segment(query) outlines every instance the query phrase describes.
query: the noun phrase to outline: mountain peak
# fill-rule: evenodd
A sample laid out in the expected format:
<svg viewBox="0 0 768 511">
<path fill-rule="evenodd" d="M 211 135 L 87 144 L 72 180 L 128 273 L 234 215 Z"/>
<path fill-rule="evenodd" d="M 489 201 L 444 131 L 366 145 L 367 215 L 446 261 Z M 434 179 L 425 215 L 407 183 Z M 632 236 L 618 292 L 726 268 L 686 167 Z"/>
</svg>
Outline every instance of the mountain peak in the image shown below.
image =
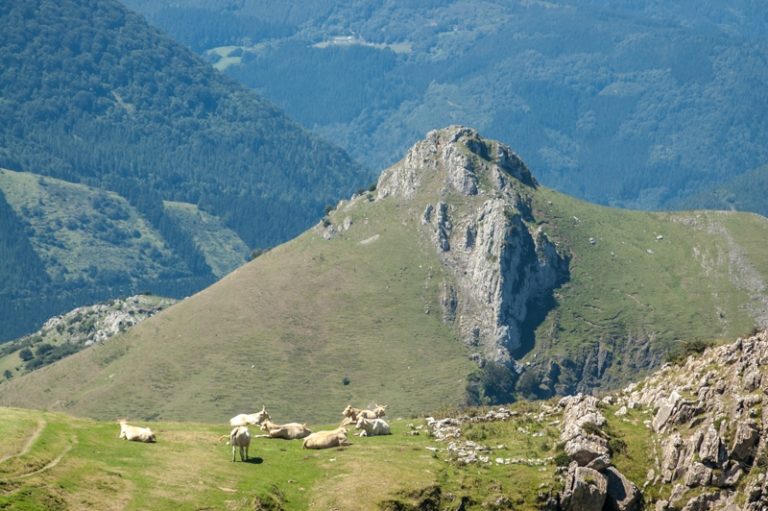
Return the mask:
<svg viewBox="0 0 768 511">
<path fill-rule="evenodd" d="M 413 212 L 422 211 L 421 226 L 426 238 L 431 240 L 445 270 L 451 277 L 442 282 L 441 301 L 443 321 L 453 324 L 471 352 L 471 358 L 482 365 L 487 361 L 512 365 L 515 353 L 524 348 L 525 340 L 533 335 L 529 312 L 530 307 L 540 308 L 551 301 L 553 290 L 569 279 L 568 255 L 557 248 L 537 223 L 532 210 L 532 198 L 538 185 L 523 161 L 506 145 L 481 137 L 475 129 L 455 125 L 429 132 L 425 139 L 415 144 L 401 161 L 383 172 L 377 185 L 377 200 L 393 199 L 411 203 Z"/>
<path fill-rule="evenodd" d="M 498 142 L 482 138 L 475 129 L 457 125 L 453 125 L 442 129 L 430 131 L 425 139 L 415 144 L 408 152 L 403 160 L 384 172 L 377 183 L 378 197 L 382 198 L 391 195 L 412 198 L 423 186 L 425 182 L 437 177 L 443 192 L 455 191 L 464 195 L 490 194 L 507 191 L 512 182 L 517 181 L 529 187 L 535 188 L 537 184 L 524 162 L 507 146 Z"/>
</svg>

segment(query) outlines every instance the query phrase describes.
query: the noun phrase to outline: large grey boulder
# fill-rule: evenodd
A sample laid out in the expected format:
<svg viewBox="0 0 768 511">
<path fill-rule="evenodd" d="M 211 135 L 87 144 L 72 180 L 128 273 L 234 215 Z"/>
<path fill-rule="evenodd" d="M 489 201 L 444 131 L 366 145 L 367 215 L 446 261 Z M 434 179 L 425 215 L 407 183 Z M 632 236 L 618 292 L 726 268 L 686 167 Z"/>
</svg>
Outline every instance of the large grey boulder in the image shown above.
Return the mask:
<svg viewBox="0 0 768 511">
<path fill-rule="evenodd" d="M 585 467 L 579 467 L 573 462 L 569 468 L 568 475 L 566 479 L 566 487 L 562 501 L 562 507 L 563 511 L 602 511 L 606 500 L 608 483 L 606 476 L 595 470 Z"/>
<path fill-rule="evenodd" d="M 729 457 L 734 460 L 749 466 L 753 462 L 760 437 L 760 428 L 755 420 L 750 419 L 738 424 Z"/>
<path fill-rule="evenodd" d="M 698 452 L 702 463 L 712 466 L 718 466 L 725 462 L 726 458 L 726 453 L 718 432 L 711 424 L 704 433 Z"/>
<path fill-rule="evenodd" d="M 658 432 L 662 431 L 668 422 L 681 398 L 680 394 L 674 389 L 668 397 L 660 400 L 657 412 L 652 421 L 652 426 L 654 431 Z"/>
<path fill-rule="evenodd" d="M 585 466 L 598 457 L 603 457 L 610 462 L 610 449 L 606 439 L 593 433 L 606 424 L 606 419 L 598 407 L 599 401 L 593 396 L 578 394 L 560 400 L 559 405 L 564 408 L 561 432 L 561 438 L 565 443 L 564 449 L 566 454 L 581 466 Z"/>
<path fill-rule="evenodd" d="M 642 507 L 643 503 L 642 496 L 636 485 L 633 483 L 614 467 L 609 467 L 603 472 L 607 479 L 607 493 L 606 508 L 611 511 L 639 511 Z"/>
</svg>

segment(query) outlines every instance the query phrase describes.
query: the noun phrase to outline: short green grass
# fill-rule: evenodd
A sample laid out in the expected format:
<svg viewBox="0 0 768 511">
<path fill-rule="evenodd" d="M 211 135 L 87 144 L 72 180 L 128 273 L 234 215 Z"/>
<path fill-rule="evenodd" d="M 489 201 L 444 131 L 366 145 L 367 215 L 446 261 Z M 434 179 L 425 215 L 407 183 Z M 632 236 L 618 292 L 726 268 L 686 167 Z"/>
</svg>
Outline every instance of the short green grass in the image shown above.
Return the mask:
<svg viewBox="0 0 768 511">
<path fill-rule="evenodd" d="M 79 508 L 141 510 L 245 509 L 324 510 L 374 510 L 384 501 L 408 502 L 410 495 L 439 484 L 444 503 L 466 496 L 471 504 L 466 509 L 483 509 L 499 499 L 514 503 L 514 509 L 535 509 L 539 492 L 553 488 L 554 465 L 550 462 L 540 466 L 485 464 L 458 466 L 447 458 L 444 443 L 434 441 L 425 434 L 411 435 L 411 424 L 420 425 L 424 420 L 392 420 L 392 436 L 363 438 L 350 435 L 351 446 L 318 451 L 302 450 L 300 441 L 252 439 L 249 463 L 231 462 L 231 450 L 222 437 L 230 429 L 226 425 L 169 422 L 149 423 L 159 440 L 153 445 L 118 440 L 119 426 L 113 422 L 103 422 L 46 412 L 0 408 L 0 453 L 6 453 L 0 464 L 0 509 L 70 509 Z M 471 431 L 484 430 L 483 444 L 493 447 L 490 457 L 545 457 L 552 454 L 552 431 L 545 425 L 522 416 L 506 422 L 472 426 Z M 528 446 L 525 438 L 539 428 L 547 434 Z M 436 454 L 426 448 L 439 448 Z"/>
<path fill-rule="evenodd" d="M 736 270 L 728 261 L 736 251 L 743 251 L 746 268 L 763 279 L 768 277 L 765 254 L 767 248 L 762 235 L 768 227 L 766 220 L 755 216 L 717 212 L 652 213 L 598 207 L 542 188 L 536 195 L 535 208 L 543 230 L 571 253 L 571 280 L 556 292 L 558 307 L 537 330 L 537 338 L 555 354 L 577 353 L 588 339 L 650 338 L 658 350 L 667 351 L 678 340 L 731 338 L 746 333 L 755 323 L 755 316 L 745 305 L 756 299 L 756 291 L 741 284 Z"/>
</svg>

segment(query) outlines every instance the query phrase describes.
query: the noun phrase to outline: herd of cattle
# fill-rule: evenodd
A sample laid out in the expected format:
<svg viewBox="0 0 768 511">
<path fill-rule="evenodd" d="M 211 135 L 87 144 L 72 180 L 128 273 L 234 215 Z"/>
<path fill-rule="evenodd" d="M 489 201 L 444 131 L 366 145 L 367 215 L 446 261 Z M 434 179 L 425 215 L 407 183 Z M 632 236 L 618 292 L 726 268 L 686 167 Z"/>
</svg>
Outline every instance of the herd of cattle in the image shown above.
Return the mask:
<svg viewBox="0 0 768 511">
<path fill-rule="evenodd" d="M 348 445 L 347 427 L 353 425 L 360 431 L 359 436 L 363 437 L 367 436 L 390 435 L 390 425 L 382 418 L 385 414 L 386 405 L 376 405 L 373 410 L 355 408 L 349 405 L 342 412 L 343 419 L 337 429 L 312 432 L 305 424 L 295 423 L 278 424 L 271 421 L 271 417 L 263 405 L 261 412 L 250 414 L 241 414 L 230 419 L 231 432 L 228 437 L 232 450 L 232 461 L 236 461 L 236 453 L 239 448 L 241 461 L 246 461 L 252 436 L 247 426 L 258 426 L 265 434 L 257 435 L 253 438 L 276 438 L 289 440 L 303 439 L 303 449 L 322 449 Z M 127 440 L 145 442 L 156 442 L 156 437 L 150 428 L 127 425 L 126 420 L 121 420 L 119 438 Z"/>
</svg>

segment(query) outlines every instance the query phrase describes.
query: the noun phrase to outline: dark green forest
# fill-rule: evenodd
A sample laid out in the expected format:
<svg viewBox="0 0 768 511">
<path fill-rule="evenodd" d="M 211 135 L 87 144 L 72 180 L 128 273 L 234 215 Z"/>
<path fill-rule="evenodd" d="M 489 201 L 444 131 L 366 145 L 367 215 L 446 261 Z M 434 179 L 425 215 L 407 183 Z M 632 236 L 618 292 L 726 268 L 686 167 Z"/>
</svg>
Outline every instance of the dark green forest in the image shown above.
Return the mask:
<svg viewBox="0 0 768 511">
<path fill-rule="evenodd" d="M 164 211 L 163 200 L 188 202 L 217 217 L 252 248 L 263 248 L 285 241 L 317 221 L 328 204 L 335 203 L 372 179 L 342 150 L 309 133 L 255 93 L 215 70 L 189 49 L 171 39 L 116 1 L 67 0 L 61 1 L 0 2 L 0 119 L 0 168 L 36 173 L 120 194 L 161 236 L 174 255 L 161 264 L 172 265 L 158 279 L 140 278 L 122 268 L 102 268 L 78 276 L 66 275 L 66 282 L 49 276 L 51 261 L 42 261 L 30 241 L 33 234 L 23 212 L 14 212 L 3 197 L 0 204 L 0 340 L 26 333 L 50 316 L 78 305 L 143 291 L 179 297 L 188 295 L 216 280 L 190 233 L 185 231 Z M 97 237 L 110 239 L 117 248 L 130 233 L 108 227 L 104 220 L 88 225 L 69 220 L 71 229 L 102 228 Z M 56 243 L 54 221 L 41 243 Z"/>
<path fill-rule="evenodd" d="M 0 8 L 0 48 L 3 64 L 0 73 L 0 116 L 14 121 L 0 126 L 0 166 L 16 170 L 28 170 L 116 191 L 141 210 L 155 225 L 161 225 L 162 199 L 190 202 L 221 217 L 252 246 L 267 246 L 291 237 L 321 215 L 324 206 L 341 198 L 369 180 L 342 151 L 308 134 L 269 103 L 209 67 L 194 54 L 147 25 L 142 18 L 112 1 L 99 2 L 72 0 L 60 2 L 30 2 L 3 4 Z"/>
</svg>

